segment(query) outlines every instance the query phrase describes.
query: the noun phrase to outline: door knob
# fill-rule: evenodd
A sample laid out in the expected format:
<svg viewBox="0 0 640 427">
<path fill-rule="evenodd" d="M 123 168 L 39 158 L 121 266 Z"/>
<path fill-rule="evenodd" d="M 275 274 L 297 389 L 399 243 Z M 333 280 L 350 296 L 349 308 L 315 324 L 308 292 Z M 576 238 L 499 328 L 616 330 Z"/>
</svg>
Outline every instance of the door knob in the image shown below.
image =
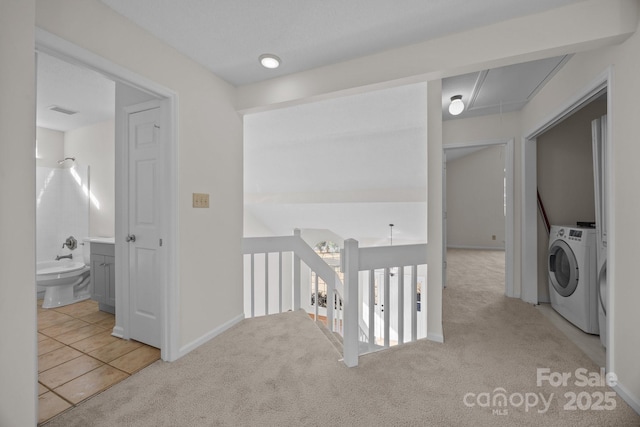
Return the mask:
<svg viewBox="0 0 640 427">
<path fill-rule="evenodd" d="M 133 234 L 128 234 L 126 238 L 126 242 L 135 242 L 136 240 L 136 236 Z"/>
</svg>

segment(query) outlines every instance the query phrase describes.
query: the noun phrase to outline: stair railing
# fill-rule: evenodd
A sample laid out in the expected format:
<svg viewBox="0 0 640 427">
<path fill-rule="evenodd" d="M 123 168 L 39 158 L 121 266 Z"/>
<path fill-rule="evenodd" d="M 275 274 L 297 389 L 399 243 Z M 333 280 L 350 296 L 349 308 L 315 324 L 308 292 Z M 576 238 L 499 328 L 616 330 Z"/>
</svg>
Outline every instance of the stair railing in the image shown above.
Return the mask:
<svg viewBox="0 0 640 427">
<path fill-rule="evenodd" d="M 256 255 L 264 253 L 264 314 L 272 314 L 275 310 L 269 307 L 270 295 L 270 254 L 277 254 L 278 284 L 277 289 L 278 313 L 291 309 L 296 310 L 301 309 L 301 269 L 303 263 L 327 284 L 327 327 L 343 336 L 343 362 L 350 367 L 357 366 L 359 355 L 390 346 L 392 306 L 396 308 L 397 328 L 397 344 L 422 338 L 418 331 L 418 306 L 426 307 L 424 299 L 417 301 L 418 266 L 426 264 L 427 244 L 363 248 L 353 239 L 345 240 L 341 256 L 341 269 L 344 274 L 344 284 L 334 269 L 325 262 L 300 236 L 300 230 L 294 230 L 294 236 L 258 237 L 243 238 L 243 254 L 248 255 L 250 267 L 250 317 L 256 317 Z M 291 302 L 286 304 L 283 276 L 283 258 L 289 252 L 292 256 L 292 277 Z M 375 291 L 382 285 L 384 310 L 382 318 L 376 315 L 374 307 Z M 397 298 L 391 305 L 391 269 L 397 269 L 399 275 L 392 286 Z M 363 298 L 359 298 L 360 287 L 368 296 L 369 306 L 366 311 L 362 306 Z M 405 296 L 405 267 L 411 271 L 408 289 L 409 296 Z M 376 283 L 374 277 L 382 269 L 384 276 L 383 284 Z M 369 282 L 360 284 L 360 274 L 368 271 Z M 318 319 L 318 294 L 316 289 L 315 319 Z M 382 332 L 376 336 L 375 324 L 382 325 Z M 408 323 L 405 314 L 405 307 L 408 307 Z M 426 285 L 420 290 L 426 296 Z M 410 331 L 406 340 L 404 331 Z"/>
<path fill-rule="evenodd" d="M 359 355 L 391 346 L 391 323 L 398 325 L 394 333 L 397 337 L 396 344 L 413 341 L 425 337 L 420 332 L 418 318 L 420 312 L 422 323 L 426 323 L 425 311 L 426 281 L 422 283 L 421 294 L 418 293 L 418 268 L 427 263 L 427 244 L 361 248 L 356 240 L 349 239 L 344 242 L 344 250 L 341 258 L 344 275 L 345 301 L 345 327 L 343 340 L 345 365 L 350 366 L 357 366 Z M 383 275 L 383 283 L 376 283 L 375 276 L 381 270 Z M 405 269 L 410 269 L 409 283 L 405 283 Z M 376 324 L 380 326 L 381 332 L 376 334 Z M 358 298 L 360 288 L 363 292 L 362 298 Z M 375 305 L 383 307 L 376 313 Z M 364 280 L 366 275 L 360 272 L 368 272 L 368 280 Z M 363 306 L 367 294 L 367 309 Z M 365 314 L 366 330 L 362 325 Z M 382 301 L 375 301 L 382 293 Z M 391 300 L 392 290 L 396 298 Z M 398 277 L 391 280 L 392 275 Z"/>
</svg>

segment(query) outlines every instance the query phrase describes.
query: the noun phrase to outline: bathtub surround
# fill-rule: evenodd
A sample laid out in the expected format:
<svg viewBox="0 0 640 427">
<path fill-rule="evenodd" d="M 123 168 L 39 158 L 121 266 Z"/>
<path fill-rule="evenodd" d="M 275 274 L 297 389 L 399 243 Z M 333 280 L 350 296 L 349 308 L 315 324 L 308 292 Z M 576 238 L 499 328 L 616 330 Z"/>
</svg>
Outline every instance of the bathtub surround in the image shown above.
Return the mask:
<svg viewBox="0 0 640 427">
<path fill-rule="evenodd" d="M 73 254 L 73 259 L 82 262 L 82 244 L 72 251 L 62 244 L 72 235 L 80 242 L 89 235 L 89 204 L 90 200 L 89 173 L 89 168 L 75 162 L 68 168 L 36 167 L 36 261 L 43 261 L 53 260 L 59 255 Z M 64 165 L 69 165 L 70 161 L 66 161 Z"/>
</svg>

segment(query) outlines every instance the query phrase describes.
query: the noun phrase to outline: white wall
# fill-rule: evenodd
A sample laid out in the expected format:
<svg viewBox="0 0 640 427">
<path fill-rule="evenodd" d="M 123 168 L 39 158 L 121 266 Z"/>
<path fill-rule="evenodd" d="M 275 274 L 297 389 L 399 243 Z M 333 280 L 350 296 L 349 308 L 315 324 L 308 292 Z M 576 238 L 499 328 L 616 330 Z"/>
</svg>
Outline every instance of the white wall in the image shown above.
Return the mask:
<svg viewBox="0 0 640 427">
<path fill-rule="evenodd" d="M 640 300 L 640 288 L 637 284 L 637 271 L 638 257 L 637 243 L 640 239 L 640 232 L 637 226 L 637 220 L 640 216 L 640 198 L 637 193 L 640 176 L 637 160 L 640 156 L 640 146 L 637 142 L 640 131 L 637 109 L 637 100 L 640 96 L 640 80 L 636 77 L 640 66 L 640 34 L 636 33 L 620 45 L 575 55 L 523 110 L 524 130 L 533 130 L 558 112 L 584 88 L 590 85 L 612 65 L 613 83 L 610 91 L 611 101 L 609 112 L 613 124 L 611 145 L 610 172 L 610 205 L 608 282 L 611 286 L 609 316 L 614 332 L 608 336 L 610 340 L 607 355 L 609 368 L 616 373 L 620 381 L 618 391 L 626 394 L 635 404 L 636 411 L 640 411 L 640 372 L 637 361 L 640 350 L 640 334 L 636 331 L 640 321 L 640 312 L 637 305 Z"/>
<path fill-rule="evenodd" d="M 443 145 L 489 141 L 505 140 L 521 136 L 521 113 L 518 111 L 506 113 L 461 119 L 447 120 L 443 122 Z"/>
<path fill-rule="evenodd" d="M 551 225 L 576 225 L 577 221 L 595 222 L 595 209 L 591 121 L 606 114 L 606 100 L 596 100 L 561 123 L 541 135 L 537 139 L 537 186 Z M 538 298 L 540 302 L 549 302 L 548 264 L 547 266 L 549 239 L 541 215 L 538 215 Z"/>
<path fill-rule="evenodd" d="M 65 136 L 63 132 L 45 128 L 37 127 L 36 130 L 36 154 L 37 152 L 36 163 L 37 166 L 52 167 L 61 167 L 57 162 L 65 157 L 64 150 L 64 140 Z"/>
<path fill-rule="evenodd" d="M 0 426 L 35 426 L 37 421 L 37 374 L 35 259 L 35 96 L 34 28 L 35 2 L 31 0 L 0 1 L 0 63 L 3 67 L 0 82 L 0 194 L 3 201 L 0 205 L 0 233 L 2 240 L 0 247 L 0 335 L 2 342 L 0 349 Z"/>
<path fill-rule="evenodd" d="M 153 81 L 175 92 L 178 98 L 178 215 L 179 241 L 174 242 L 179 263 L 176 295 L 180 296 L 179 309 L 175 319 L 178 324 L 178 345 L 187 350 L 214 331 L 242 314 L 242 259 L 241 252 L 242 218 L 242 123 L 234 108 L 235 92 L 233 87 L 130 22 L 97 0 L 45 0 L 37 2 L 36 19 L 37 26 Z M 211 208 L 195 210 L 192 206 L 192 192 L 209 193 Z"/>
<path fill-rule="evenodd" d="M 441 103 L 442 97 L 442 80 L 428 81 L 427 94 L 427 188 L 428 201 L 427 208 L 427 241 L 428 245 L 427 256 L 427 290 L 426 294 L 427 310 L 427 338 L 441 342 L 444 338 L 442 323 L 442 294 L 443 272 L 443 211 L 442 206 L 443 184 L 442 168 L 443 148 L 443 136 L 442 107 Z"/>
<path fill-rule="evenodd" d="M 115 162 L 114 161 L 115 149 L 114 120 L 104 122 L 65 132 L 64 147 L 64 157 L 75 157 L 77 164 L 90 167 L 90 190 L 91 196 L 89 218 L 89 235 L 93 237 L 113 237 L 115 233 L 114 228 L 115 224 L 114 185 Z"/>
<path fill-rule="evenodd" d="M 505 171 L 505 147 L 501 144 L 487 147 L 455 160 L 447 162 L 446 184 L 447 220 L 447 247 L 491 249 L 504 249 L 505 245 L 504 187 Z"/>
</svg>

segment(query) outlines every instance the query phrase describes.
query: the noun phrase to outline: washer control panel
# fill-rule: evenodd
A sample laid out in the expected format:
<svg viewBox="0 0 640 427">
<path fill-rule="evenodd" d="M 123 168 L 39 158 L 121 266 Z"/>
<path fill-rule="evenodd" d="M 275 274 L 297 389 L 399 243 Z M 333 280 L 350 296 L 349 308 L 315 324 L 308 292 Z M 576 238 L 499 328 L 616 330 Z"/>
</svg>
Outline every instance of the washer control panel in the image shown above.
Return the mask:
<svg viewBox="0 0 640 427">
<path fill-rule="evenodd" d="M 579 242 L 582 241 L 583 237 L 583 230 L 579 229 L 566 228 L 560 228 L 557 232 L 557 237 L 565 239 Z M 568 230 L 568 235 L 567 233 Z"/>
<path fill-rule="evenodd" d="M 570 229 L 569 232 L 569 240 L 580 241 L 582 240 L 582 230 Z"/>
</svg>

